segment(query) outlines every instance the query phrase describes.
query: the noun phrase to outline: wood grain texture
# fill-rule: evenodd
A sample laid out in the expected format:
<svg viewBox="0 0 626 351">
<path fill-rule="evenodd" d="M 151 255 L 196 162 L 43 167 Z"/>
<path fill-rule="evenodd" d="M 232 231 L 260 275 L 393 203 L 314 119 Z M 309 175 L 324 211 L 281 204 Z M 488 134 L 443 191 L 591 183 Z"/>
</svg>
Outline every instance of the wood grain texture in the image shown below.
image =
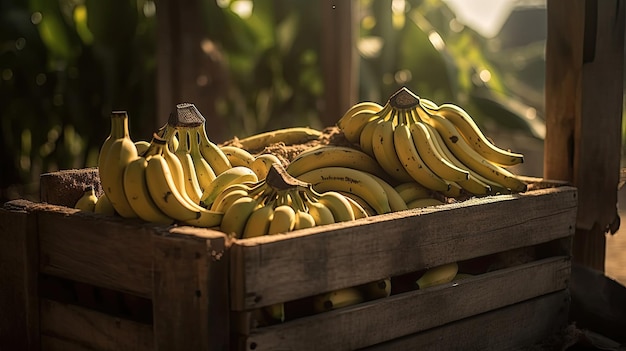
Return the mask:
<svg viewBox="0 0 626 351">
<path fill-rule="evenodd" d="M 526 350 L 530 349 L 545 350 L 558 350 L 564 347 L 564 338 L 560 335 L 567 324 L 569 297 L 567 290 L 563 290 L 522 302 L 487 313 L 481 314 L 422 332 L 363 349 L 368 351 L 389 350 L 399 351 L 428 350 L 436 351 L 459 350 Z"/>
<path fill-rule="evenodd" d="M 576 210 L 576 190 L 570 186 L 533 191 L 523 194 L 488 197 L 432 208 L 392 213 L 347 223 L 341 223 L 298 231 L 287 234 L 234 241 L 231 253 L 232 309 L 239 311 L 292 300 L 344 287 L 357 285 L 454 261 L 458 261 L 550 241 L 573 235 Z"/>
<path fill-rule="evenodd" d="M 65 304 L 47 299 L 41 299 L 41 316 L 42 350 L 58 351 L 65 350 L 147 350 L 154 350 L 152 326 L 118 318 L 74 305 Z"/>
<path fill-rule="evenodd" d="M 51 204 L 73 208 L 76 202 L 83 194 L 83 189 L 90 185 L 94 186 L 96 193 L 99 197 L 103 192 L 99 178 L 98 169 L 94 167 L 91 168 L 64 170 L 48 173 L 40 174 L 40 201 Z"/>
<path fill-rule="evenodd" d="M 353 350 L 408 335 L 537 297 L 565 289 L 570 275 L 571 267 L 569 257 L 553 257 L 514 267 L 504 269 L 430 288 L 401 294 L 293 321 L 279 325 L 253 330 L 246 341 L 247 350 Z M 564 306 L 562 301 L 548 310 L 548 315 Z"/>
<path fill-rule="evenodd" d="M 152 291 L 152 235 L 155 227 L 137 221 L 89 213 L 82 213 L 75 210 L 62 207 L 49 206 L 37 211 L 39 234 L 41 272 L 52 275 L 140 296 L 150 298 Z"/>
<path fill-rule="evenodd" d="M 227 308 L 228 300 L 225 295 L 228 288 L 227 273 L 227 261 L 222 259 L 225 247 L 224 236 L 209 241 L 205 239 L 179 235 L 156 236 L 153 240 L 153 312 L 156 350 L 227 350 L 229 345 L 228 326 L 229 321 Z M 220 251 L 217 255 L 211 253 Z"/>
<path fill-rule="evenodd" d="M 40 339 L 39 334 L 39 309 L 37 277 L 38 254 L 37 249 L 37 227 L 32 215 L 28 211 L 28 201 L 16 200 L 4 204 L 0 209 L 0 320 L 0 349 L 13 350 L 35 350 L 39 348 Z"/>
</svg>

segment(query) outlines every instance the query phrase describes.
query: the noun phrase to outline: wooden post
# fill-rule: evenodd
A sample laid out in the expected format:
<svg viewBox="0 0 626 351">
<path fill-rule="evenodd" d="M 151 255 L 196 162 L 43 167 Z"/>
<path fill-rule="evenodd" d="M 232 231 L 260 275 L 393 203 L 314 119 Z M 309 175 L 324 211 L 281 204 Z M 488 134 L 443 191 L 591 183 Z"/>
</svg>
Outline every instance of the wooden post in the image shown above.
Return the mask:
<svg viewBox="0 0 626 351">
<path fill-rule="evenodd" d="M 170 112 L 174 111 L 176 104 L 186 102 L 193 103 L 208 121 L 207 133 L 210 139 L 215 142 L 221 142 L 227 137 L 224 125 L 220 119 L 216 118 L 215 102 L 224 91 L 228 81 L 221 54 L 216 46 L 206 35 L 202 13 L 200 0 L 158 0 L 157 6 L 157 125 L 161 126 L 166 122 Z"/>
<path fill-rule="evenodd" d="M 546 84 L 545 88 L 546 124 L 547 131 L 545 141 L 544 178 L 570 181 L 578 187 L 579 195 L 577 226 L 573 247 L 573 260 L 598 270 L 604 271 L 605 249 L 605 232 L 615 232 L 619 224 L 617 209 L 617 189 L 620 172 L 624 48 L 625 4 L 618 0 L 547 0 L 548 32 L 546 50 Z"/>
<path fill-rule="evenodd" d="M 324 22 L 321 26 L 322 34 L 321 56 L 324 82 L 324 105 L 320 114 L 321 121 L 324 126 L 334 125 L 347 109 L 356 102 L 358 90 L 358 58 L 355 48 L 355 40 L 356 26 L 354 6 L 356 6 L 352 0 L 342 1 L 325 0 L 320 2 L 321 6 L 321 17 Z"/>
</svg>

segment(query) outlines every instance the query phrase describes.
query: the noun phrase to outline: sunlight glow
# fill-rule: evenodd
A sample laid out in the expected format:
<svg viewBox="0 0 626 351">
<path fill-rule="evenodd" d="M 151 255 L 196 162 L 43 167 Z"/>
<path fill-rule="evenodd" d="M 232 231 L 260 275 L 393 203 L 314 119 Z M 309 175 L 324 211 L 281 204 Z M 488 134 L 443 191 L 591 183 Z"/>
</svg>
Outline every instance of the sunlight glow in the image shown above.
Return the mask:
<svg viewBox="0 0 626 351">
<path fill-rule="evenodd" d="M 238 1 L 233 1 L 231 4 L 231 10 L 242 18 L 245 19 L 249 18 L 251 16 L 253 9 L 253 2 L 250 0 L 236 0 Z"/>
<path fill-rule="evenodd" d="M 482 81 L 486 83 L 490 81 L 492 76 L 491 77 L 491 72 L 488 70 L 484 69 L 479 72 L 479 76 L 481 80 Z"/>
<path fill-rule="evenodd" d="M 429 40 L 435 49 L 439 51 L 443 50 L 445 48 L 445 44 L 441 36 L 435 31 L 431 31 L 428 36 Z"/>
</svg>

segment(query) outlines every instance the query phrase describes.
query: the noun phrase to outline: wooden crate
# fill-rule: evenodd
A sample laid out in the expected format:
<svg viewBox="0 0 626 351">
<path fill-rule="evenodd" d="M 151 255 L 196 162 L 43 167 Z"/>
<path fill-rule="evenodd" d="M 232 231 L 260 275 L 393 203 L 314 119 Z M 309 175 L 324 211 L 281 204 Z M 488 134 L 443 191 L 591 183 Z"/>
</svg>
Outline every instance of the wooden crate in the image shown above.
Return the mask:
<svg viewBox="0 0 626 351">
<path fill-rule="evenodd" d="M 93 168 L 72 173 L 62 172 L 42 176 L 42 204 L 21 200 L 8 202 L 0 212 L 0 274 L 6 282 L 0 286 L 0 308 L 5 314 L 0 320 L 0 348 L 59 350 L 208 350 L 407 349 L 524 349 L 547 341 L 567 325 L 571 245 L 577 208 L 576 188 L 535 183 L 532 190 L 522 194 L 486 197 L 432 208 L 410 210 L 278 235 L 233 241 L 217 230 L 188 227 L 168 227 L 80 212 L 68 207 L 81 191 L 61 184 L 81 184 L 77 177 L 94 180 Z M 390 296 L 325 313 L 295 318 L 269 326 L 257 326 L 254 310 L 282 301 L 288 306 L 318 293 L 392 277 L 392 284 L 427 268 L 454 261 L 464 263 L 491 263 L 491 269 L 479 275 L 422 290 L 406 290 Z"/>
</svg>

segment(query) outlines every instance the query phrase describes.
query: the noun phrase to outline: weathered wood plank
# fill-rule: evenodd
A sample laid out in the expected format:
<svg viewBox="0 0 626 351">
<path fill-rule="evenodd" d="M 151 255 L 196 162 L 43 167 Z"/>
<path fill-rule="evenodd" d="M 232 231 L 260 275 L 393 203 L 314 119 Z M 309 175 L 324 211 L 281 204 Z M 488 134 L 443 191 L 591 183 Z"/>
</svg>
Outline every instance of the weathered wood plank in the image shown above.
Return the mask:
<svg viewBox="0 0 626 351">
<path fill-rule="evenodd" d="M 221 235 L 210 239 L 199 237 L 195 238 L 187 234 L 183 235 L 155 236 L 153 240 L 153 311 L 155 343 L 157 350 L 221 350 L 228 349 L 229 342 L 228 327 L 229 320 L 227 291 L 228 287 L 227 274 L 227 260 L 223 259 L 226 247 L 225 236 Z"/>
<path fill-rule="evenodd" d="M 40 344 L 39 329 L 39 310 L 37 276 L 38 255 L 37 250 L 37 228 L 34 220 L 27 210 L 28 201 L 16 200 L 5 204 L 0 209 L 0 275 L 1 279 L 0 290 L 0 349 L 27 350 L 37 350 Z"/>
<path fill-rule="evenodd" d="M 81 213 L 76 210 L 57 206 L 42 206 L 36 211 L 39 229 L 40 259 L 41 272 L 51 275 L 150 298 L 152 290 L 152 261 L 151 238 L 155 227 L 136 221 L 89 213 Z"/>
<path fill-rule="evenodd" d="M 105 314 L 73 305 L 65 304 L 51 300 L 41 299 L 41 316 L 42 350 L 138 350 L 152 350 L 154 346 L 152 326 L 118 318 Z"/>
<path fill-rule="evenodd" d="M 569 187 L 536 190 L 523 194 L 482 198 L 435 208 L 392 213 L 349 223 L 341 223 L 284 234 L 236 241 L 231 250 L 232 266 L 232 306 L 234 310 L 243 310 L 296 299 L 348 286 L 353 286 L 383 278 L 411 272 L 452 261 L 458 261 L 521 247 L 529 246 L 573 235 L 576 210 L 576 189 Z"/>
<path fill-rule="evenodd" d="M 401 294 L 314 316 L 292 321 L 279 325 L 253 330 L 246 341 L 247 349 L 262 350 L 288 349 L 295 350 L 352 350 L 376 344 L 431 328 L 564 289 L 566 288 L 571 268 L 569 257 L 562 256 L 545 259 L 514 267 L 504 269 L 430 288 Z M 561 308 L 561 303 L 553 308 Z"/>
<path fill-rule="evenodd" d="M 83 195 L 84 186 L 93 185 L 98 196 L 103 192 L 101 187 L 97 168 L 93 167 L 92 168 L 65 170 L 49 173 L 40 174 L 40 201 L 51 204 L 69 207 L 73 207 L 78 199 Z"/>
<path fill-rule="evenodd" d="M 401 351 L 426 350 L 481 350 L 526 350 L 535 348 L 543 350 L 555 350 L 562 349 L 565 345 L 561 333 L 567 324 L 569 300 L 569 294 L 567 290 L 563 290 L 522 302 L 486 313 L 481 314 L 422 332 L 363 349 L 368 351 L 387 350 Z"/>
</svg>

